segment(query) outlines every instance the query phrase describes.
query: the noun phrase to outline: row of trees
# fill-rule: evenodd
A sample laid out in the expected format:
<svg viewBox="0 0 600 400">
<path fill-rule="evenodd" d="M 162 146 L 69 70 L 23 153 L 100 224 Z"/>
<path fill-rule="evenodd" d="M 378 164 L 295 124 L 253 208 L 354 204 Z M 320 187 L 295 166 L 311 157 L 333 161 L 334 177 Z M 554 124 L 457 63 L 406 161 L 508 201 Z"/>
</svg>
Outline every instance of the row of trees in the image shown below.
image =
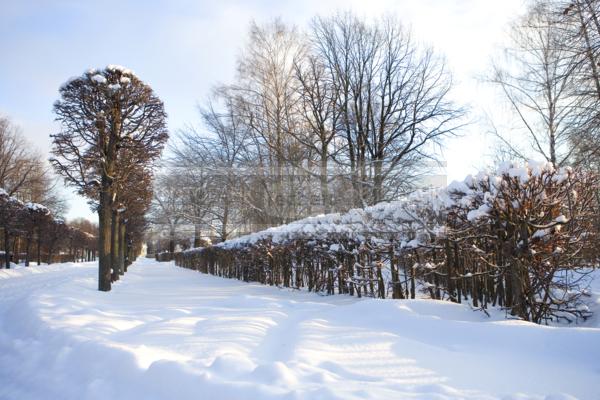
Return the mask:
<svg viewBox="0 0 600 400">
<path fill-rule="evenodd" d="M 18 262 L 21 257 L 27 266 L 33 259 L 37 260 L 38 266 L 42 262 L 50 263 L 58 256 L 70 260 L 87 258 L 89 252 L 93 252 L 94 247 L 88 235 L 95 235 L 95 229 L 80 221 L 68 226 L 62 221 L 62 216 L 66 210 L 66 203 L 57 190 L 55 180 L 48 165 L 41 155 L 35 152 L 22 134 L 20 129 L 8 117 L 0 116 L 0 230 L 0 247 L 3 253 L 1 262 L 6 268 L 10 268 L 10 261 Z"/>
<path fill-rule="evenodd" d="M 34 151 L 23 135 L 19 127 L 8 118 L 0 115 L 0 187 L 9 195 L 25 203 L 29 202 L 43 204 L 56 216 L 63 216 L 66 210 L 66 202 L 60 195 L 56 187 L 56 183 L 49 166 L 42 156 Z"/>
<path fill-rule="evenodd" d="M 419 290 L 432 298 L 471 303 L 474 308 L 486 310 L 490 306 L 502 306 L 513 316 L 538 323 L 561 320 L 574 321 L 591 316 L 585 301 L 589 281 L 586 277 L 598 261 L 599 207 L 596 195 L 599 187 L 597 178 L 588 172 L 554 168 L 550 162 L 525 165 L 504 165 L 495 173 L 484 172 L 441 191 L 420 193 L 402 201 L 386 203 L 341 215 L 333 214 L 312 218 L 225 242 L 215 246 L 190 250 L 176 255 L 177 265 L 221 276 L 313 291 L 385 298 L 414 298 Z"/>
<path fill-rule="evenodd" d="M 146 224 L 145 214 L 150 205 L 152 194 L 153 163 L 159 156 L 168 138 L 164 105 L 149 86 L 142 81 L 130 70 L 120 66 L 110 65 L 101 70 L 92 69 L 85 72 L 82 76 L 71 79 L 60 88 L 60 98 L 54 105 L 54 112 L 61 127 L 60 133 L 52 135 L 53 145 L 51 162 L 57 173 L 63 177 L 66 183 L 75 187 L 80 194 L 88 198 L 91 205 L 98 213 L 99 219 L 98 249 L 99 257 L 99 291 L 110 291 L 112 282 L 126 272 L 128 264 L 140 253 Z"/>
<path fill-rule="evenodd" d="M 239 57 L 236 78 L 232 84 L 219 85 L 201 108 L 202 128 L 185 128 L 174 145 L 170 168 L 159 180 L 152 221 L 168 234 L 171 244 L 194 235 L 195 246 L 209 233 L 216 241 L 323 212 L 342 211 L 397 198 L 413 189 L 427 161 L 434 158 L 433 148 L 461 128 L 465 111 L 451 101 L 452 79 L 443 62 L 432 50 L 418 45 L 394 18 L 385 18 L 369 23 L 348 13 L 326 18 L 315 18 L 307 30 L 301 31 L 277 21 L 261 26 L 252 24 L 247 45 Z M 572 165 L 598 172 L 600 88 L 600 0 L 530 0 L 526 13 L 513 23 L 510 42 L 501 57 L 495 57 L 490 79 L 515 115 L 501 115 L 511 124 L 493 124 L 495 137 L 500 139 L 494 153 L 502 161 L 518 159 L 543 158 L 557 167 Z"/>
<path fill-rule="evenodd" d="M 200 111 L 203 124 L 201 129 L 189 128 L 182 131 L 173 147 L 173 155 L 167 173 L 158 179 L 153 221 L 169 229 L 181 223 L 194 228 L 196 243 L 207 230 L 219 240 L 225 240 L 234 233 L 254 231 L 317 213 L 346 210 L 396 198 L 409 191 L 429 160 L 434 158 L 434 148 L 444 138 L 455 133 L 463 122 L 464 110 L 451 100 L 452 79 L 443 59 L 414 40 L 409 31 L 394 18 L 383 18 L 369 22 L 347 13 L 325 18 L 315 18 L 307 30 L 301 31 L 278 20 L 261 26 L 251 25 L 247 44 L 237 61 L 237 73 L 233 83 L 217 86 Z"/>
<path fill-rule="evenodd" d="M 5 268 L 10 268 L 11 259 L 16 264 L 22 256 L 26 267 L 35 259 L 38 266 L 43 262 L 50 264 L 59 256 L 59 261 L 82 261 L 95 259 L 96 245 L 96 226 L 84 220 L 66 224 L 62 219 L 55 217 L 47 207 L 36 203 L 23 203 L 16 198 L 8 195 L 6 191 L 0 189 L 0 228 L 2 228 L 2 241 L 0 246 L 3 250 L 3 261 Z"/>
</svg>

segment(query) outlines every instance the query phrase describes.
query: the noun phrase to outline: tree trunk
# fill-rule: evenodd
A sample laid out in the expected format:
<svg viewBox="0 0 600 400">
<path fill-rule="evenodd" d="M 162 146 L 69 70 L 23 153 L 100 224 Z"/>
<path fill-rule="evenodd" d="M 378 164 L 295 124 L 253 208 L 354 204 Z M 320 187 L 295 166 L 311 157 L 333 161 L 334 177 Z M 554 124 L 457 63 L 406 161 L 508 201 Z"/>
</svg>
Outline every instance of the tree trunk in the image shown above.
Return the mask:
<svg viewBox="0 0 600 400">
<path fill-rule="evenodd" d="M 102 188 L 100 195 L 100 202 L 98 210 L 99 222 L 98 252 L 99 256 L 99 278 L 98 287 L 100 291 L 111 291 L 111 261 L 110 257 L 111 241 L 111 203 L 110 194 L 108 186 L 108 177 L 103 177 Z"/>
<path fill-rule="evenodd" d="M 118 237 L 119 243 L 118 249 L 119 253 L 119 263 L 118 261 L 119 269 L 119 274 L 124 276 L 125 270 L 125 235 L 126 225 L 120 220 L 119 229 L 119 233 Z"/>
<path fill-rule="evenodd" d="M 41 231 L 39 227 L 38 226 L 37 235 L 37 264 L 38 266 L 41 265 Z"/>
<path fill-rule="evenodd" d="M 5 259 L 5 267 L 6 269 L 10 269 L 10 250 L 9 241 L 10 243 L 9 233 L 7 229 L 5 227 L 4 232 L 4 239 Z"/>
<path fill-rule="evenodd" d="M 47 264 L 50 265 L 52 264 L 53 252 L 54 248 L 54 244 L 52 244 L 48 246 L 48 251 Z"/>
<path fill-rule="evenodd" d="M 13 242 L 13 264 L 14 262 L 17 266 L 19 264 L 20 260 L 20 238 L 17 236 L 15 236 L 15 238 Z"/>
<path fill-rule="evenodd" d="M 227 240 L 228 234 L 227 229 L 229 217 L 229 201 L 227 201 L 224 207 L 223 212 L 223 216 L 221 228 L 221 240 L 223 241 Z"/>
<path fill-rule="evenodd" d="M 515 258 L 516 259 L 511 260 L 510 267 L 510 276 L 512 295 L 511 310 L 511 314 L 514 316 L 524 317 L 524 309 L 521 277 L 520 276 L 520 269 L 521 269 L 519 261 Z"/>
<path fill-rule="evenodd" d="M 111 278 L 113 282 L 119 280 L 120 273 L 119 262 L 119 229 L 119 216 L 118 211 L 112 209 L 111 214 L 111 249 L 110 253 L 112 270 Z"/>
<path fill-rule="evenodd" d="M 330 205 L 330 199 L 328 183 L 328 161 L 327 146 L 324 144 L 321 149 L 320 179 L 321 193 L 322 202 L 323 208 L 323 212 L 326 214 L 331 212 Z"/>
<path fill-rule="evenodd" d="M 374 168 L 373 195 L 372 204 L 377 204 L 383 200 L 383 160 L 377 158 L 374 162 Z"/>
<path fill-rule="evenodd" d="M 31 236 L 28 236 L 26 240 L 26 250 L 25 255 L 26 253 L 25 262 L 25 266 L 28 267 L 30 263 L 30 254 L 32 238 Z"/>
<path fill-rule="evenodd" d="M 413 265 L 411 266 L 410 267 L 410 297 L 411 299 L 415 299 L 416 295 L 416 291 L 415 266 Z"/>
<path fill-rule="evenodd" d="M 169 253 L 173 254 L 175 250 L 175 227 L 173 226 L 171 226 L 169 236 Z"/>
<path fill-rule="evenodd" d="M 200 247 L 201 245 L 201 229 L 200 224 L 195 224 L 194 227 L 194 242 L 193 247 L 196 248 Z"/>
</svg>

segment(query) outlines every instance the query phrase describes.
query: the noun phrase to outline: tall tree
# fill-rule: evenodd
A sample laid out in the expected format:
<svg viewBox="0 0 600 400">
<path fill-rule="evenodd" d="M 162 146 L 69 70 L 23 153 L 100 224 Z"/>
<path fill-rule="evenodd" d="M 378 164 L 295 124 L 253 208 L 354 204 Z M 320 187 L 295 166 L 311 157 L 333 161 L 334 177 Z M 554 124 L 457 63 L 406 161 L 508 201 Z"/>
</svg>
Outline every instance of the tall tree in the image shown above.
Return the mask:
<svg viewBox="0 0 600 400">
<path fill-rule="evenodd" d="M 593 169 L 597 172 L 600 171 L 600 132 L 599 128 L 600 114 L 598 110 L 600 106 L 600 0 L 575 0 L 563 1 L 556 0 L 550 2 L 552 15 L 561 29 L 561 34 L 564 38 L 563 48 L 570 58 L 572 66 L 571 75 L 575 81 L 570 94 L 575 100 L 578 113 L 578 129 L 571 135 L 569 144 L 574 148 L 573 162 Z"/>
<path fill-rule="evenodd" d="M 253 184 L 261 187 L 261 196 L 246 197 L 251 200 L 250 207 L 259 212 L 267 225 L 278 224 L 298 218 L 298 207 L 297 200 L 299 175 L 297 165 L 304 159 L 302 149 L 291 133 L 299 129 L 297 108 L 298 100 L 294 70 L 294 62 L 304 52 L 297 29 L 285 25 L 281 20 L 276 20 L 264 25 L 251 24 L 249 40 L 244 53 L 238 60 L 238 70 L 237 81 L 231 88 L 236 100 L 236 114 L 251 136 L 254 143 L 253 150 L 256 164 Z"/>
<path fill-rule="evenodd" d="M 528 140 L 531 149 L 556 166 L 562 166 L 570 161 L 574 148 L 570 139 L 580 128 L 580 112 L 577 105 L 577 99 L 571 95 L 576 84 L 573 72 L 575 65 L 562 28 L 550 3 L 543 1 L 536 1 L 531 4 L 529 11 L 512 27 L 512 45 L 506 49 L 504 63 L 496 63 L 492 81 L 497 84 L 520 123 L 518 128 Z M 499 133 L 502 142 L 509 147 L 513 155 L 526 159 L 530 157 L 524 149 L 512 144 L 510 140 Z"/>
<path fill-rule="evenodd" d="M 330 193 L 330 173 L 329 162 L 332 155 L 332 142 L 338 133 L 337 129 L 340 117 L 340 110 L 337 106 L 338 98 L 337 88 L 329 78 L 325 63 L 315 54 L 311 52 L 296 61 L 295 68 L 296 77 L 299 83 L 298 88 L 300 100 L 300 110 L 305 128 L 292 133 L 302 145 L 314 151 L 318 156 L 318 176 L 320 185 L 321 205 L 324 212 L 329 213 L 332 207 Z M 312 170 L 308 167 L 307 172 L 312 175 Z"/>
<path fill-rule="evenodd" d="M 442 58 L 438 56 L 429 48 L 420 48 L 412 39 L 409 31 L 393 18 L 384 18 L 375 23 L 368 23 L 351 14 L 347 13 L 327 18 L 318 18 L 314 20 L 311 34 L 314 50 L 324 64 L 333 89 L 336 94 L 339 112 L 339 136 L 346 141 L 346 150 L 341 158 L 336 158 L 349 168 L 354 195 L 353 206 L 363 206 L 395 198 L 403 191 L 411 190 L 409 183 L 419 169 L 419 160 L 433 158 L 432 145 L 441 143 L 444 138 L 456 132 L 463 124 L 464 110 L 451 100 L 452 78 Z"/>
<path fill-rule="evenodd" d="M 60 88 L 60 99 L 53 105 L 57 121 L 61 123 L 62 131 L 52 136 L 53 144 L 51 163 L 67 183 L 78 188 L 80 194 L 87 196 L 98 202 L 97 207 L 99 218 L 99 290 L 108 291 L 111 287 L 111 226 L 113 206 L 117 195 L 116 185 L 119 163 L 126 168 L 132 165 L 118 158 L 128 150 L 138 158 L 140 162 L 150 163 L 159 156 L 168 137 L 166 125 L 166 115 L 163 104 L 150 87 L 142 81 L 130 70 L 119 66 L 110 65 L 102 70 L 89 70 L 81 76 L 70 80 Z"/>
</svg>

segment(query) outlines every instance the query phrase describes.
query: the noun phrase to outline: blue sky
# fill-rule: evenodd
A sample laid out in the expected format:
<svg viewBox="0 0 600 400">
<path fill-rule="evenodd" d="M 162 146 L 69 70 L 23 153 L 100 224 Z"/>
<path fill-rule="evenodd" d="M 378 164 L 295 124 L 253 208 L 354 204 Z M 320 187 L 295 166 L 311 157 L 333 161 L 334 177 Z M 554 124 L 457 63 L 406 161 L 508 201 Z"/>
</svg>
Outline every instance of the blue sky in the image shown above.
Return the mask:
<svg viewBox="0 0 600 400">
<path fill-rule="evenodd" d="M 169 127 L 172 133 L 190 123 L 197 124 L 196 105 L 204 99 L 215 84 L 230 81 L 234 74 L 236 56 L 243 46 L 250 20 L 265 21 L 277 17 L 303 28 L 315 14 L 326 15 L 339 10 L 351 10 L 366 17 L 378 16 L 385 12 L 396 14 L 404 23 L 411 26 L 417 39 L 432 45 L 439 52 L 445 54 L 457 82 L 456 96 L 459 101 L 472 106 L 475 120 L 490 108 L 495 107 L 494 93 L 477 80 L 489 69 L 490 59 L 507 36 L 508 22 L 516 17 L 523 8 L 523 0 L 508 0 L 500 2 L 489 0 L 388 0 L 222 1 L 187 0 L 157 1 L 0 0 L 0 112 L 21 126 L 27 139 L 44 155 L 48 154 L 50 143 L 48 135 L 57 129 L 51 110 L 61 83 L 91 67 L 119 64 L 134 70 L 140 77 L 152 86 L 165 103 L 169 118 Z M 445 150 L 449 179 L 459 179 L 482 164 L 481 157 L 490 145 L 481 133 L 483 128 L 476 122 L 465 131 L 463 137 L 451 140 Z M 94 218 L 84 200 L 66 190 L 71 204 L 68 218 L 83 216 Z"/>
</svg>

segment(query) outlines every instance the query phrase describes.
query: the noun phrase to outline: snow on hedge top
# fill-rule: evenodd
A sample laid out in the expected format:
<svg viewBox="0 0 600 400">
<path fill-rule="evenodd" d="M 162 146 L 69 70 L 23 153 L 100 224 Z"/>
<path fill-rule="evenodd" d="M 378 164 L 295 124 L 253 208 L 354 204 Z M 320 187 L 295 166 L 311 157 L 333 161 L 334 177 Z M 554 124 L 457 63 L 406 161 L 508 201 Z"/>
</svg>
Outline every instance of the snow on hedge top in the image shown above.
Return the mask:
<svg viewBox="0 0 600 400">
<path fill-rule="evenodd" d="M 413 224 L 418 218 L 418 204 L 426 203 L 433 208 L 446 204 L 445 194 L 440 191 L 425 191 L 412 194 L 403 199 L 391 202 L 385 202 L 363 209 L 353 209 L 344 214 L 334 213 L 305 218 L 291 223 L 275 227 L 222 242 L 214 246 L 224 248 L 234 248 L 248 246 L 263 240 L 270 240 L 274 243 L 283 243 L 287 241 L 299 239 L 310 239 L 315 240 L 331 235 L 357 239 L 365 239 L 367 234 L 373 241 L 373 236 L 384 236 L 391 233 L 405 232 L 398 226 L 404 224 Z M 379 235 L 371 235 L 376 232 Z M 411 242 L 407 238 L 406 243 Z M 193 251 L 197 249 L 189 249 Z"/>
<path fill-rule="evenodd" d="M 558 175 L 562 181 L 572 172 L 568 167 L 556 171 L 550 162 L 529 161 L 525 163 L 515 162 L 503 163 L 493 172 L 484 170 L 475 175 L 469 175 L 462 181 L 454 181 L 445 188 L 416 192 L 399 200 L 380 203 L 364 209 L 353 209 L 343 214 L 335 213 L 306 218 L 286 224 L 236 238 L 214 245 L 223 248 L 232 248 L 248 246 L 263 240 L 270 240 L 276 244 L 298 239 L 321 239 L 331 235 L 335 235 L 350 239 L 364 240 L 367 236 L 372 241 L 390 238 L 401 241 L 401 247 L 419 246 L 419 235 L 433 234 L 443 236 L 446 231 L 443 213 L 453 206 L 467 210 L 466 220 L 473 221 L 486 217 L 492 209 L 491 205 L 506 178 L 515 178 L 522 184 L 526 184 L 533 178 L 544 176 L 551 176 L 555 182 Z M 567 220 L 559 217 L 556 222 L 563 223 Z"/>
<path fill-rule="evenodd" d="M 11 196 L 9 196 L 8 192 L 2 188 L 0 188 L 0 197 L 4 199 L 1 200 L 6 203 L 12 204 L 14 205 L 15 204 L 21 206 L 23 205 L 23 203 L 15 197 Z"/>
<path fill-rule="evenodd" d="M 17 199 L 16 197 L 10 196 L 8 194 L 3 188 L 0 188 L 0 197 L 4 197 L 3 201 L 10 203 L 13 203 L 26 208 L 29 210 L 42 213 L 49 214 L 50 210 L 45 206 L 41 204 L 32 202 L 28 202 L 24 203 Z"/>
<path fill-rule="evenodd" d="M 27 202 L 29 203 L 25 203 L 25 207 L 26 207 L 30 210 L 35 212 L 48 213 L 49 213 L 49 209 L 43 205 L 42 205 L 38 203 Z"/>
</svg>

